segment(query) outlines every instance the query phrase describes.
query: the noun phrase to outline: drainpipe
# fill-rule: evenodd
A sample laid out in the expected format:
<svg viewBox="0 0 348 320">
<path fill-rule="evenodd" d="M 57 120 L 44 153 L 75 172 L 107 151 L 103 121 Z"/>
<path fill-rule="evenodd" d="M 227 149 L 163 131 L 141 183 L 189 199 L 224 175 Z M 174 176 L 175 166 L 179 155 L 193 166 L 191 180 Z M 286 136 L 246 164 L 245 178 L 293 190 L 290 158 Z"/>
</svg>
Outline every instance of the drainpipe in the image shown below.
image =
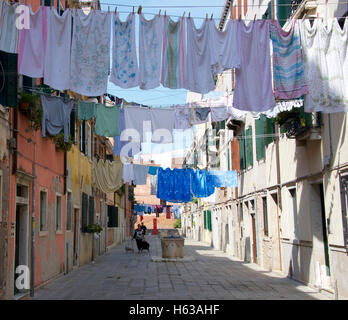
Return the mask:
<svg viewBox="0 0 348 320">
<path fill-rule="evenodd" d="M 17 152 L 18 136 L 18 107 L 14 109 L 13 131 L 13 135 L 15 143 L 15 145 L 13 149 L 13 159 L 12 174 L 15 174 L 17 171 L 17 162 L 18 156 Z"/>
<path fill-rule="evenodd" d="M 280 167 L 279 145 L 279 134 L 280 130 L 279 125 L 276 125 L 276 135 L 275 140 L 276 152 L 276 156 L 277 186 L 277 214 L 277 220 L 278 240 L 278 245 L 280 264 L 280 271 L 282 271 L 282 263 L 281 252 L 280 235 L 279 214 L 279 210 L 282 210 L 281 188 Z"/>
<path fill-rule="evenodd" d="M 35 242 L 35 194 L 36 172 L 36 130 L 34 130 L 34 142 L 33 140 L 34 150 L 33 160 L 32 171 L 33 178 L 32 187 L 32 224 L 31 245 L 31 265 L 30 272 L 31 270 L 30 283 L 30 296 L 33 297 L 34 295 L 34 273 L 35 261 L 34 263 L 35 256 L 34 252 Z"/>
</svg>

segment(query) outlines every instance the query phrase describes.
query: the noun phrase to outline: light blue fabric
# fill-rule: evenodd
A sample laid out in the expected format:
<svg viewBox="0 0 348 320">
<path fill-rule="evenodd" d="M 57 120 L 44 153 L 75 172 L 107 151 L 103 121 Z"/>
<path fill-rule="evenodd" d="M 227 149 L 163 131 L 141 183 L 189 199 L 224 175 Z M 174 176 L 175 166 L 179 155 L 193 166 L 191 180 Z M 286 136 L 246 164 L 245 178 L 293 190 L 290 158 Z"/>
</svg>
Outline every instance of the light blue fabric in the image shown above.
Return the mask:
<svg viewBox="0 0 348 320">
<path fill-rule="evenodd" d="M 238 180 L 237 171 L 227 171 L 226 178 L 227 183 L 227 187 L 238 187 Z"/>
<path fill-rule="evenodd" d="M 80 100 L 78 102 L 78 108 L 77 117 L 81 120 L 88 120 L 95 116 L 96 114 L 96 106 L 95 102 L 88 102 Z"/>
<path fill-rule="evenodd" d="M 96 104 L 96 114 L 95 133 L 100 136 L 108 137 L 112 137 L 120 135 L 119 125 L 119 121 L 120 107 L 118 106 L 107 107 L 102 104 Z"/>
<path fill-rule="evenodd" d="M 149 169 L 148 173 L 151 175 L 156 175 L 157 173 L 158 167 L 150 166 L 149 165 Z"/>
<path fill-rule="evenodd" d="M 191 176 L 192 178 L 192 191 L 193 195 L 197 198 L 208 197 L 215 192 L 215 187 L 210 183 L 208 178 L 207 171 L 205 170 L 192 170 Z"/>
<path fill-rule="evenodd" d="M 69 142 L 70 120 L 70 115 L 74 102 L 72 99 L 65 99 L 62 97 L 52 96 L 41 94 L 41 103 L 43 111 L 42 122 L 42 137 L 46 137 L 46 129 L 49 134 L 54 136 L 58 134 L 64 129 L 64 142 Z"/>
<path fill-rule="evenodd" d="M 226 187 L 226 171 L 213 170 L 208 172 L 208 178 L 209 182 L 213 184 L 215 188 L 222 187 Z"/>
</svg>

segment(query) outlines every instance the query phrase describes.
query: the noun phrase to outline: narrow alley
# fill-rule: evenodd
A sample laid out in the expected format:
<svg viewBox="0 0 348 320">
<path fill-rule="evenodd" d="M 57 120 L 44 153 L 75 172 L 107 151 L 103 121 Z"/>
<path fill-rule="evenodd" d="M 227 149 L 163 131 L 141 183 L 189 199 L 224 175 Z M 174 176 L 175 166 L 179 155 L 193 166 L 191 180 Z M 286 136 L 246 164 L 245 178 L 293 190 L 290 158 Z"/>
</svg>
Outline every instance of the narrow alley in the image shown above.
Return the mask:
<svg viewBox="0 0 348 320">
<path fill-rule="evenodd" d="M 57 300 L 73 300 L 78 299 L 89 300 L 163 300 L 235 300 L 239 299 L 286 300 L 324 300 L 329 298 L 313 289 L 276 273 L 266 271 L 254 264 L 244 263 L 228 256 L 223 252 L 215 250 L 207 245 L 200 242 L 185 239 L 185 257 L 190 258 L 188 262 L 153 262 L 152 257 L 161 257 L 161 245 L 158 236 L 151 235 L 146 238 L 151 243 L 150 254 L 146 252 L 139 255 L 137 251 L 125 253 L 124 245 L 120 245 L 103 255 L 98 257 L 95 263 L 88 264 L 36 290 L 35 295 L 32 299 Z"/>
</svg>

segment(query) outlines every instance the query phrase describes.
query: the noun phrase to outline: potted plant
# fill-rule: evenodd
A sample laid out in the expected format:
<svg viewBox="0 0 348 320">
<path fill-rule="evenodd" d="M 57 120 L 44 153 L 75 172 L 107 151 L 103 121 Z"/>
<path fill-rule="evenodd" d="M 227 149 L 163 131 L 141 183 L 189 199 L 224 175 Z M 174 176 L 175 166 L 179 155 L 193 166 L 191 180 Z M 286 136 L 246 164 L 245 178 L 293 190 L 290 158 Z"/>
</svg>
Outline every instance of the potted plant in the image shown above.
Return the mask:
<svg viewBox="0 0 348 320">
<path fill-rule="evenodd" d="M 72 141 L 69 135 L 69 141 L 67 142 L 64 141 L 64 134 L 65 133 L 61 132 L 60 133 L 53 137 L 53 142 L 54 140 L 57 149 L 64 151 L 70 151 L 72 146 Z"/>
<path fill-rule="evenodd" d="M 87 232 L 90 233 L 98 233 L 98 234 L 104 229 L 98 224 L 89 224 L 87 227 Z"/>
<path fill-rule="evenodd" d="M 20 94 L 19 105 L 20 110 L 26 111 L 29 110 L 30 106 L 33 105 L 33 95 L 25 92 L 23 92 Z"/>
</svg>

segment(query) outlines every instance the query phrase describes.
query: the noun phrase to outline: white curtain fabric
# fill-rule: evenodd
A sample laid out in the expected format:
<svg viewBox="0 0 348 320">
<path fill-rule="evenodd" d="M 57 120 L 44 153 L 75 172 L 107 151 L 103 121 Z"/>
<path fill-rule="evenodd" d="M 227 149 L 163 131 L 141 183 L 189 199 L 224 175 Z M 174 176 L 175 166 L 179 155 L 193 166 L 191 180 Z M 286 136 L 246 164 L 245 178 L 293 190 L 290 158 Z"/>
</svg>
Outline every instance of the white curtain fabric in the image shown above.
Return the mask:
<svg viewBox="0 0 348 320">
<path fill-rule="evenodd" d="M 112 193 L 118 190 L 123 184 L 122 175 L 123 169 L 123 165 L 121 161 L 116 161 L 110 162 L 109 160 L 105 161 L 101 160 L 97 161 L 96 159 L 93 160 L 92 175 L 92 184 L 102 191 L 106 193 Z"/>
</svg>

